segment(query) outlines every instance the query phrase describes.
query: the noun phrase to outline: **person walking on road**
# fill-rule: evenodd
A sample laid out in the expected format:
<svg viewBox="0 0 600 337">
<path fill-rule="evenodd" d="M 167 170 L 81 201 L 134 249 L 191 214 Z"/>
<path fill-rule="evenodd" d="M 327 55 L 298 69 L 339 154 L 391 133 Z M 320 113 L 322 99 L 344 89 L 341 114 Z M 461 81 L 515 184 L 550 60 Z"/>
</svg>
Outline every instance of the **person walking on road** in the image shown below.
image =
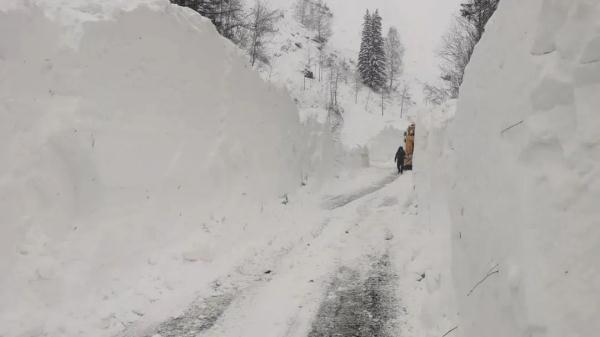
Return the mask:
<svg viewBox="0 0 600 337">
<path fill-rule="evenodd" d="M 405 157 L 405 152 L 402 146 L 400 146 L 395 156 L 395 160 L 397 165 L 398 170 L 398 174 L 402 174 L 403 172 L 404 163 Z"/>
</svg>

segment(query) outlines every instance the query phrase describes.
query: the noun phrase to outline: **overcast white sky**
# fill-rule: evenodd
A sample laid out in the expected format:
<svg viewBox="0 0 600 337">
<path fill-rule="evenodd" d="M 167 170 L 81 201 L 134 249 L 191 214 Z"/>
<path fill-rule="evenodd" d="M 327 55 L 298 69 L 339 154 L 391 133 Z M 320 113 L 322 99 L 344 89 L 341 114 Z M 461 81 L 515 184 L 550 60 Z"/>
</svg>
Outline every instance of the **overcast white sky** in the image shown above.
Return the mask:
<svg viewBox="0 0 600 337">
<path fill-rule="evenodd" d="M 429 81 L 434 80 L 439 76 L 438 62 L 434 52 L 439 46 L 441 37 L 446 30 L 454 13 L 458 11 L 460 0 L 326 0 L 335 14 L 334 35 L 331 42 L 334 47 L 356 54 L 360 43 L 360 33 L 365 9 L 378 9 L 383 19 L 384 29 L 392 25 L 396 26 L 399 30 L 406 49 L 405 60 L 405 74 L 416 78 L 422 81 Z"/>
</svg>

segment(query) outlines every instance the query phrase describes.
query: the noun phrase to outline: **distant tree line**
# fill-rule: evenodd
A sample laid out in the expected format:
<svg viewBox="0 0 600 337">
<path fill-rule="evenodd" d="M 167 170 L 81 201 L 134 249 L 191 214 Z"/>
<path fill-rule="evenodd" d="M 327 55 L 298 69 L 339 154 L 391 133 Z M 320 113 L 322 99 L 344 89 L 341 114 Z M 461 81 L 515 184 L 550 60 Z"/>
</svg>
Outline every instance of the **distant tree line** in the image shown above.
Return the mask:
<svg viewBox="0 0 600 337">
<path fill-rule="evenodd" d="M 455 19 L 454 24 L 443 38 L 442 47 L 439 52 L 442 62 L 440 66 L 441 74 L 441 78 L 444 83 L 444 87 L 437 87 L 433 85 L 426 84 L 423 89 L 426 102 L 434 104 L 439 104 L 449 98 L 456 98 L 458 97 L 465 70 L 469 62 L 477 44 L 484 34 L 486 24 L 495 12 L 499 4 L 499 0 L 468 0 L 461 4 L 460 13 Z"/>
<path fill-rule="evenodd" d="M 250 59 L 250 63 L 254 66 L 257 61 L 265 63 L 269 63 L 269 58 L 266 53 L 265 44 L 265 39 L 271 34 L 277 32 L 276 23 L 280 19 L 282 14 L 277 10 L 272 10 L 261 0 L 257 0 L 252 8 L 245 9 L 241 0 L 169 0 L 175 4 L 190 8 L 197 12 L 201 15 L 211 20 L 218 32 L 223 36 L 229 39 L 248 52 Z"/>
</svg>

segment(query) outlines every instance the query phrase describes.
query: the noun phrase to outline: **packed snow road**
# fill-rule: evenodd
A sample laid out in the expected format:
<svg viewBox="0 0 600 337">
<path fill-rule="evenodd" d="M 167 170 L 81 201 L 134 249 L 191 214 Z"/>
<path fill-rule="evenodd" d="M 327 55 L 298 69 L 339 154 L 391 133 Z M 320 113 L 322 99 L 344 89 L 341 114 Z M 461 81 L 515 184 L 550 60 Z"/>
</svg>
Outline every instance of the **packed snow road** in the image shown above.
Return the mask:
<svg viewBox="0 0 600 337">
<path fill-rule="evenodd" d="M 377 191 L 384 187 L 395 180 L 398 174 L 392 173 L 383 178 L 368 186 L 362 188 L 354 192 L 350 193 L 337 195 L 329 198 L 324 202 L 324 207 L 332 210 L 346 205 L 367 195 Z"/>
<path fill-rule="evenodd" d="M 406 291 L 407 285 L 418 286 L 424 276 L 409 271 L 418 254 L 420 238 L 424 233 L 416 226 L 417 206 L 414 201 L 412 172 L 397 178 L 389 169 L 379 169 L 373 183 L 366 186 L 358 186 L 346 193 L 333 198 L 324 195 L 318 224 L 305 226 L 311 229 L 310 235 L 284 247 L 272 247 L 244 260 L 226 275 L 215 280 L 211 285 L 211 293 L 199 297 L 184 311 L 158 324 L 150 324 L 141 329 L 127 329 L 125 336 L 163 337 L 188 336 L 233 337 L 271 336 L 275 337 L 378 336 L 394 336 L 411 329 L 409 312 L 405 298 L 410 299 Z M 331 200 L 345 200 L 334 208 Z"/>
</svg>

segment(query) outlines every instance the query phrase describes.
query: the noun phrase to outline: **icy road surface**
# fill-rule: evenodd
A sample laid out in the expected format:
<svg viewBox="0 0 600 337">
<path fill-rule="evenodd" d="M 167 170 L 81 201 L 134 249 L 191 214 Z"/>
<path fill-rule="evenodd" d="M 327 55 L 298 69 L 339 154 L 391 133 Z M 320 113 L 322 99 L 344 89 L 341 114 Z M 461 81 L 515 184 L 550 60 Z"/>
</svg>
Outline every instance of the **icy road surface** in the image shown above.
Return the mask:
<svg viewBox="0 0 600 337">
<path fill-rule="evenodd" d="M 377 169 L 365 186 L 358 186 L 342 195 L 322 196 L 319 224 L 306 224 L 311 231 L 306 237 L 299 238 L 292 244 L 277 248 L 271 247 L 243 261 L 226 275 L 216 279 L 211 285 L 211 293 L 197 298 L 183 312 L 161 322 L 148 324 L 143 328 L 129 328 L 125 336 L 164 337 L 205 336 L 216 337 L 260 337 L 395 336 L 415 329 L 411 305 L 416 307 L 426 281 L 418 258 L 427 234 L 416 223 L 418 207 L 415 203 L 412 172 L 397 177 L 391 169 Z"/>
</svg>

